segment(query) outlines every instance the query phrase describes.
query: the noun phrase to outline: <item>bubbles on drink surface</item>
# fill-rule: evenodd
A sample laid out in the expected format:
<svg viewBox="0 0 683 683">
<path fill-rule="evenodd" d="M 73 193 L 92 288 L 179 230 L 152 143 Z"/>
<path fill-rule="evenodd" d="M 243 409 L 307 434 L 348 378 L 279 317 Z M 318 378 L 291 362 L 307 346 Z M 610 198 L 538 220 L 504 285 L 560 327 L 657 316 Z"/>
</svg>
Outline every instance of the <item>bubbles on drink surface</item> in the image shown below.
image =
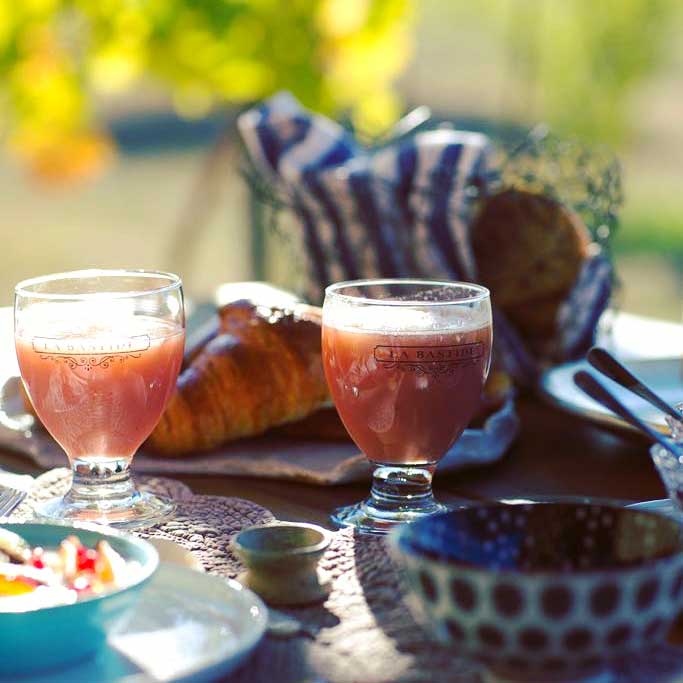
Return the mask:
<svg viewBox="0 0 683 683">
<path fill-rule="evenodd" d="M 84 302 L 62 303 L 57 307 L 53 303 L 35 304 L 18 319 L 15 333 L 17 337 L 28 340 L 34 337 L 57 339 L 90 340 L 115 339 L 145 335 L 152 339 L 161 339 L 182 331 L 181 324 L 149 315 L 139 314 L 129 301 L 98 301 L 89 300 Z"/>
<path fill-rule="evenodd" d="M 333 302 L 324 312 L 324 324 L 334 328 L 357 332 L 368 332 L 399 333 L 403 335 L 452 333 L 457 331 L 468 332 L 483 328 L 490 324 L 490 307 L 483 302 L 476 308 L 469 308 L 458 306 L 433 307 L 428 310 L 416 308 L 377 305 L 359 307 L 342 302 Z"/>
</svg>

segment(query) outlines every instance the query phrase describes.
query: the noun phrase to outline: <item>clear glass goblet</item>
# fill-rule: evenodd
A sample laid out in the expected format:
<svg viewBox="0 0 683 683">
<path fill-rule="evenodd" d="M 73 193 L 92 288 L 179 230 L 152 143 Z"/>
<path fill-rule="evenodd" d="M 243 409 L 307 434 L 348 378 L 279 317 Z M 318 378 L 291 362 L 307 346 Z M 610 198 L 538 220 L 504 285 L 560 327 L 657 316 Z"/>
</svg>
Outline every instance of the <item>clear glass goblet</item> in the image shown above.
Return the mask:
<svg viewBox="0 0 683 683">
<path fill-rule="evenodd" d="M 347 430 L 374 468 L 370 498 L 361 503 L 336 510 L 331 519 L 340 526 L 353 526 L 364 532 L 386 533 L 395 525 L 444 511 L 446 507 L 435 500 L 432 490 L 432 477 L 438 463 L 462 433 L 480 405 L 483 387 L 490 367 L 492 332 L 490 297 L 486 288 L 470 283 L 415 280 L 368 280 L 337 283 L 327 288 L 324 303 L 322 341 L 324 369 L 335 406 Z"/>
<path fill-rule="evenodd" d="M 173 514 L 174 502 L 136 489 L 129 469 L 136 450 L 155 427 L 175 387 L 183 356 L 185 329 L 182 283 L 178 276 L 161 272 L 132 270 L 86 270 L 38 277 L 19 283 L 15 289 L 15 344 L 22 380 L 38 418 L 64 450 L 70 462 L 73 475 L 71 490 L 62 498 L 50 500 L 37 511 L 41 516 L 66 520 L 90 521 L 128 528 L 147 526 Z"/>
</svg>

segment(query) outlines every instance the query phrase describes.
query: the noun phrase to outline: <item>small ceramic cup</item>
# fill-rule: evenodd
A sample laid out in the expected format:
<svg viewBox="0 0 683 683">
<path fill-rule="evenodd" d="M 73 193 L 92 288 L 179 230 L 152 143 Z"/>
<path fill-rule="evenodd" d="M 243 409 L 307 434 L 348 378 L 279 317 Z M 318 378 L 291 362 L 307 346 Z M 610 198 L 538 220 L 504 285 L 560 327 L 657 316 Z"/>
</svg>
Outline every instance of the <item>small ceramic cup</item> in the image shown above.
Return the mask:
<svg viewBox="0 0 683 683">
<path fill-rule="evenodd" d="M 671 432 L 671 436 L 677 443 L 683 443 L 683 403 L 678 403 L 673 406 L 677 412 L 681 413 L 681 417 L 678 421 L 669 416 L 665 416 L 665 420 Z"/>
<path fill-rule="evenodd" d="M 235 553 L 248 569 L 237 578 L 241 583 L 258 594 L 270 605 L 293 606 L 323 601 L 329 593 L 329 582 L 319 569 L 318 564 L 331 539 L 329 532 L 314 524 L 287 522 L 277 522 L 271 524 L 246 528 L 236 535 L 232 542 Z"/>
<path fill-rule="evenodd" d="M 654 444 L 650 449 L 652 459 L 665 486 L 670 499 L 679 513 L 683 514 L 683 463 L 672 453 L 658 444 Z M 677 421 L 667 416 L 666 421 L 671 433 L 670 435 L 679 446 L 683 446 L 683 414 L 681 421 Z M 683 412 L 683 404 L 679 403 L 675 407 L 678 412 Z"/>
<path fill-rule="evenodd" d="M 669 451 L 658 444 L 654 444 L 650 450 L 652 459 L 665 486 L 669 497 L 679 512 L 683 512 L 683 463 L 679 462 L 678 458 Z"/>
</svg>

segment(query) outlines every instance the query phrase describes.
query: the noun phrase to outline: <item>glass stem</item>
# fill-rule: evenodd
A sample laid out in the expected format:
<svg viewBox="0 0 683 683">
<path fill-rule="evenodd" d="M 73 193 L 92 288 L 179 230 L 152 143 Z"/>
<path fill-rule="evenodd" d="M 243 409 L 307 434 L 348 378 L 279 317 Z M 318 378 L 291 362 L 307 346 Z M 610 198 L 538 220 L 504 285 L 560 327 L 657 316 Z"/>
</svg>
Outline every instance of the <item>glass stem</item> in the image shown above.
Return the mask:
<svg viewBox="0 0 683 683">
<path fill-rule="evenodd" d="M 402 465 L 382 465 L 374 463 L 374 467 L 371 494 L 367 504 L 380 513 L 394 513 L 401 512 L 430 513 L 437 510 L 441 507 L 434 499 L 431 482 L 436 465 L 422 465 L 418 466 Z"/>
<path fill-rule="evenodd" d="M 87 507 L 96 507 L 103 511 L 128 505 L 140 495 L 136 490 L 131 476 L 130 465 L 130 460 L 125 458 L 91 458 L 73 460 L 71 464 L 73 477 L 71 489 L 65 497 L 65 503 Z"/>
</svg>

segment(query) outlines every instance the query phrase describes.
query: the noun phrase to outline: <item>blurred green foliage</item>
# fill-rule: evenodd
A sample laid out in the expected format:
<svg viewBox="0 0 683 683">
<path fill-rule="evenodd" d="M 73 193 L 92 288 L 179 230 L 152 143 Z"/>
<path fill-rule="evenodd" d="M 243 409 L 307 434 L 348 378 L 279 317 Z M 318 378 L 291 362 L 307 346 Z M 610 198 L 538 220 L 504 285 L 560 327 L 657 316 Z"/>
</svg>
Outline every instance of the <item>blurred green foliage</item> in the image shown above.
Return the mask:
<svg viewBox="0 0 683 683">
<path fill-rule="evenodd" d="M 682 0 L 419 0 L 134 0 L 0 0 L 0 131 L 13 148 L 29 159 L 40 177 L 57 180 L 89 174 L 107 158 L 112 144 L 97 126 L 97 109 L 104 100 L 157 84 L 168 91 L 179 114 L 200 117 L 218 105 L 248 103 L 282 89 L 289 89 L 307 106 L 331 115 L 349 117 L 358 128 L 371 136 L 385 130 L 399 115 L 402 106 L 392 86 L 411 54 L 416 11 L 433 6 L 440 20 L 449 23 L 468 16 L 494 35 L 504 51 L 506 68 L 514 78 L 529 123 L 545 120 L 554 130 L 617 146 L 627 140 L 630 125 L 628 101 L 645 78 L 652 75 L 665 58 L 683 11 Z M 448 69 L 466 69 L 468 64 L 443 64 Z"/>
<path fill-rule="evenodd" d="M 673 190 L 666 199 L 661 196 L 662 192 L 650 193 L 646 191 L 632 195 L 621 217 L 620 227 L 613 245 L 615 253 L 647 253 L 660 255 L 676 263 L 678 268 L 683 268 L 683 216 L 680 198 Z"/>
<path fill-rule="evenodd" d="M 185 116 L 200 116 L 221 103 L 247 103 L 284 88 L 293 92 L 305 104 L 325 113 L 349 115 L 357 126 L 371 133 L 384 129 L 395 120 L 401 107 L 391 85 L 410 55 L 412 13 L 410 0 L 0 0 L 0 115 L 5 135 L 16 149 L 29 158 L 40 177 L 56 179 L 87 174 L 106 157 L 109 146 L 106 137 L 94 132 L 97 97 L 129 91 L 152 79 L 170 90 L 176 109 Z"/>
<path fill-rule="evenodd" d="M 550 123 L 555 130 L 614 145 L 620 145 L 627 139 L 630 126 L 628 102 L 636 87 L 660 66 L 673 42 L 683 6 L 680 0 L 483 0 L 476 4 L 478 14 L 484 11 L 501 37 L 511 65 L 521 83 L 527 84 L 528 111 Z"/>
</svg>

